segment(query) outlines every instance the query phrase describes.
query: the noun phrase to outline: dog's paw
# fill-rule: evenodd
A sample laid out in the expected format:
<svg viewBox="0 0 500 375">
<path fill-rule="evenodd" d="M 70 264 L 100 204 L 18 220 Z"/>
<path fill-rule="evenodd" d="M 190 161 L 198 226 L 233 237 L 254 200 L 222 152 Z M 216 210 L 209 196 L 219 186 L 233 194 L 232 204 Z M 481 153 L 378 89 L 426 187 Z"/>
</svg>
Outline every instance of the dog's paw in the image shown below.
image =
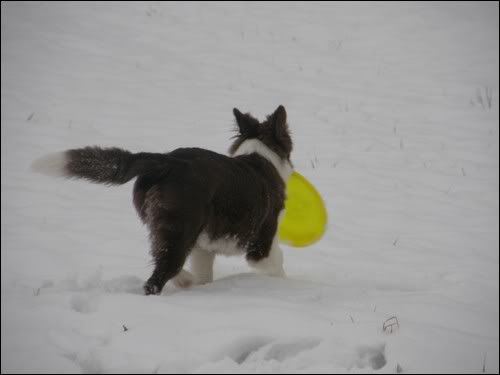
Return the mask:
<svg viewBox="0 0 500 375">
<path fill-rule="evenodd" d="M 149 281 L 147 282 L 146 282 L 143 288 L 145 296 L 146 295 L 155 295 L 160 294 L 161 290 L 160 290 L 159 286 L 150 281 Z"/>
<path fill-rule="evenodd" d="M 181 288 L 187 288 L 191 287 L 194 283 L 194 277 L 190 272 L 183 270 L 181 270 L 172 280 L 172 281 L 176 287 Z"/>
</svg>

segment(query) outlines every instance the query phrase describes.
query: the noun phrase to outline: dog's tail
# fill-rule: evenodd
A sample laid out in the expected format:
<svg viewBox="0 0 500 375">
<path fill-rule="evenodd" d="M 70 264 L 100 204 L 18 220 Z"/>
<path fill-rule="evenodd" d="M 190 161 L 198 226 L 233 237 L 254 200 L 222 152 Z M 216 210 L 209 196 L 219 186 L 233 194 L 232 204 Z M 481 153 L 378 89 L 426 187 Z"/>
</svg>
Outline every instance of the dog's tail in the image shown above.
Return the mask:
<svg viewBox="0 0 500 375">
<path fill-rule="evenodd" d="M 167 154 L 151 153 L 132 153 L 128 151 L 117 148 L 102 148 L 94 146 L 76 149 L 72 149 L 61 152 L 53 153 L 44 156 L 34 161 L 31 166 L 33 171 L 50 176 L 57 176 L 71 178 L 83 178 L 96 183 L 101 183 L 111 185 L 118 185 L 126 183 L 137 176 L 145 174 L 166 172 L 172 164 L 176 164 L 176 159 L 171 157 Z"/>
</svg>

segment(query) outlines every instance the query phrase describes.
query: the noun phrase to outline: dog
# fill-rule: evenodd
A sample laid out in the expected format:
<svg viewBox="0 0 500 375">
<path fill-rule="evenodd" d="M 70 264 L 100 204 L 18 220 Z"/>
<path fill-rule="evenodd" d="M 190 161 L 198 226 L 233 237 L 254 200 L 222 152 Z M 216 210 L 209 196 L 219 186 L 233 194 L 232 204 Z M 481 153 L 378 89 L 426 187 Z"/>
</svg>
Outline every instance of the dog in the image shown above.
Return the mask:
<svg viewBox="0 0 500 375">
<path fill-rule="evenodd" d="M 179 287 L 187 287 L 193 284 L 204 284 L 213 281 L 213 267 L 215 255 L 245 255 L 250 265 L 268 275 L 281 277 L 285 276 L 282 251 L 279 246 L 277 232 L 286 197 L 286 183 L 293 171 L 293 165 L 290 159 L 292 144 L 285 108 L 281 105 L 261 123 L 249 113 L 242 114 L 237 108 L 233 109 L 237 127 L 228 156 L 200 148 L 179 148 L 167 153 L 134 153 L 118 148 L 104 148 L 93 146 L 68 150 L 43 156 L 32 163 L 32 169 L 44 175 L 86 179 L 92 182 L 110 185 L 120 185 L 136 178 L 133 190 L 133 203 L 140 218 L 149 230 L 152 256 L 154 260 L 154 271 L 143 287 L 145 295 L 160 294 L 167 281 L 171 280 Z M 189 256 L 191 265 L 191 273 L 183 268 Z"/>
</svg>

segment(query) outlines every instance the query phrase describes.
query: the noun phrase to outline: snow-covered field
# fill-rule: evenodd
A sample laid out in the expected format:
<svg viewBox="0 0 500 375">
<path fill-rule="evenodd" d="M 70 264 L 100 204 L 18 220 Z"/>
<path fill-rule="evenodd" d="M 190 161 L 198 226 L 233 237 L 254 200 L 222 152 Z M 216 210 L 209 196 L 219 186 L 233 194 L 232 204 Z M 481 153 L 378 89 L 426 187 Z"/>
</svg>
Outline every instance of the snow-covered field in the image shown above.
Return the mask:
<svg viewBox="0 0 500 375">
<path fill-rule="evenodd" d="M 499 28 L 498 3 L 354 3 L 250 4 L 170 3 L 78 4 L 1 2 L 1 372 L 367 372 L 499 372 Z M 198 146 L 226 153 L 233 126 L 233 106 L 262 118 L 281 104 L 286 107 L 296 149 L 291 154 L 297 170 L 310 179 L 322 194 L 329 210 L 329 229 L 321 241 L 306 249 L 284 248 L 286 280 L 254 274 L 242 258 L 218 258 L 214 283 L 182 291 L 169 284 L 161 296 L 143 296 L 140 288 L 152 269 L 146 228 L 141 225 L 131 203 L 131 183 L 113 188 L 83 182 L 52 179 L 30 172 L 30 162 L 45 153 L 88 145 L 117 146 L 134 151 L 164 152 L 182 146 Z M 383 323 L 396 316 L 400 326 L 383 331 Z"/>
</svg>

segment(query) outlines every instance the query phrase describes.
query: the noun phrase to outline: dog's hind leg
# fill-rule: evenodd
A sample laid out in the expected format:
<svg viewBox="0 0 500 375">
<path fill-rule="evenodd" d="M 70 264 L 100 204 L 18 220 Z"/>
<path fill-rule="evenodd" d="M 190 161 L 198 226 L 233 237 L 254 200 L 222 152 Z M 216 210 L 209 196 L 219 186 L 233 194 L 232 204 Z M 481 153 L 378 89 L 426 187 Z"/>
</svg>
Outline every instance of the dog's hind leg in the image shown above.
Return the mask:
<svg viewBox="0 0 500 375">
<path fill-rule="evenodd" d="M 213 281 L 213 267 L 215 256 L 213 252 L 206 251 L 200 248 L 196 247 L 192 250 L 190 257 L 191 269 L 193 273 L 197 284 L 205 284 Z"/>
<path fill-rule="evenodd" d="M 172 247 L 165 248 L 164 253 L 156 256 L 155 259 L 155 268 L 153 273 L 144 286 L 144 291 L 146 295 L 153 294 L 160 294 L 167 281 L 179 275 L 179 279 L 175 279 L 177 283 L 185 285 L 189 282 L 184 276 L 186 276 L 183 272 L 182 268 L 185 262 L 187 255 L 185 249 L 176 249 Z M 181 282 L 181 276 L 183 279 Z"/>
<path fill-rule="evenodd" d="M 195 280 L 195 279 L 192 273 L 183 269 L 178 273 L 178 274 L 171 279 L 175 286 L 179 288 L 188 288 L 194 284 Z"/>
<path fill-rule="evenodd" d="M 189 277 L 185 277 L 187 272 L 182 269 L 193 245 L 194 241 L 189 234 L 179 230 L 167 230 L 159 226 L 156 230 L 151 232 L 152 248 L 152 252 L 155 262 L 155 268 L 152 275 L 144 285 L 144 291 L 146 295 L 153 294 L 159 294 L 168 280 L 178 276 L 175 281 L 182 286 L 188 286 L 189 282 Z"/>
</svg>

